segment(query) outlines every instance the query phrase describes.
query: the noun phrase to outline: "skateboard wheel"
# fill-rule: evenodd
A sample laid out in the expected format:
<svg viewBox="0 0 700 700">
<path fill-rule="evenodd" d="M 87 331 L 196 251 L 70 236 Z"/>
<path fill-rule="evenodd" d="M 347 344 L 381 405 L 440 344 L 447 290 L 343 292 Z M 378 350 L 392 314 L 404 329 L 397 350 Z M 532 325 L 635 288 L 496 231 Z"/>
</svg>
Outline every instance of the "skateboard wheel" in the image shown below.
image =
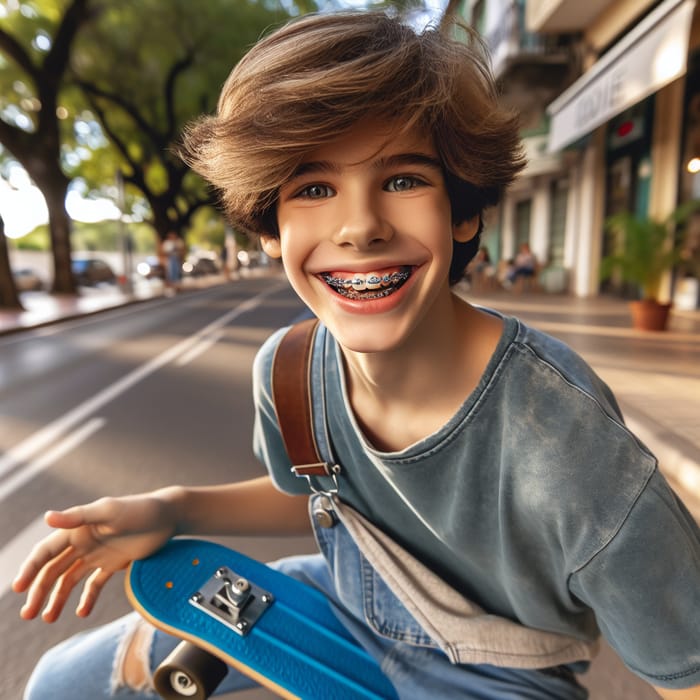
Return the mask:
<svg viewBox="0 0 700 700">
<path fill-rule="evenodd" d="M 228 670 L 227 665 L 218 658 L 188 642 L 181 642 L 167 658 L 159 665 L 154 674 L 154 687 L 164 700 L 180 700 L 184 698 L 191 698 L 195 700 L 206 700 L 213 693 L 225 676 Z"/>
</svg>

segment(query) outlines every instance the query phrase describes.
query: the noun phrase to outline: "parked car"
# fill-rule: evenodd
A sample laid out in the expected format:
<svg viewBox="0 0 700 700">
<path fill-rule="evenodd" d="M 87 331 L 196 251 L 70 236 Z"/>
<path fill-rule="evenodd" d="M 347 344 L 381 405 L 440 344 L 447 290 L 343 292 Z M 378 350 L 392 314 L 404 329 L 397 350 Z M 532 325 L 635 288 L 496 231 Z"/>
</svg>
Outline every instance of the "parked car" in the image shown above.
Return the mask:
<svg viewBox="0 0 700 700">
<path fill-rule="evenodd" d="M 27 268 L 21 268 L 13 271 L 13 277 L 17 291 L 38 291 L 43 289 L 44 285 L 43 281 L 34 270 Z"/>
<path fill-rule="evenodd" d="M 242 250 L 238 252 L 237 257 L 239 265 L 246 268 L 253 268 L 262 265 L 264 260 L 263 256 L 259 250 L 253 249 L 251 250 Z"/>
<path fill-rule="evenodd" d="M 76 257 L 72 259 L 72 271 L 75 282 L 78 286 L 94 286 L 104 283 L 116 284 L 116 276 L 110 265 L 100 258 L 88 257 Z"/>
<path fill-rule="evenodd" d="M 215 260 L 208 257 L 199 257 L 186 260 L 182 268 L 185 275 L 196 277 L 215 274 L 219 274 L 220 270 Z"/>
<path fill-rule="evenodd" d="M 145 278 L 148 279 L 159 279 L 164 280 L 166 275 L 164 266 L 156 256 L 149 256 L 137 265 L 137 272 Z"/>
</svg>

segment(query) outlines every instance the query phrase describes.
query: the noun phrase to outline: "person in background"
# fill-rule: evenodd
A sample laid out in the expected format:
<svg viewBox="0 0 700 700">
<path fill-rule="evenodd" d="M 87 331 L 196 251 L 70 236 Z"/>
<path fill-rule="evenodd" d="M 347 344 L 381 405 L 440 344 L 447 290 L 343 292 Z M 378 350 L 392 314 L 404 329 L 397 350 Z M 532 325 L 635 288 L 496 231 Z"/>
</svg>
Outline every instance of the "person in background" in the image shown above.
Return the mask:
<svg viewBox="0 0 700 700">
<path fill-rule="evenodd" d="M 509 285 L 513 286 L 520 280 L 529 280 L 535 277 L 537 269 L 537 259 L 532 251 L 528 242 L 523 242 L 519 247 L 518 252 L 514 259 L 512 268 L 508 272 L 507 278 Z"/>
<path fill-rule="evenodd" d="M 169 286 L 177 287 L 182 279 L 182 265 L 184 261 L 184 242 L 180 236 L 171 230 L 162 244 L 162 250 L 165 256 L 166 266 L 166 279 Z"/>
</svg>

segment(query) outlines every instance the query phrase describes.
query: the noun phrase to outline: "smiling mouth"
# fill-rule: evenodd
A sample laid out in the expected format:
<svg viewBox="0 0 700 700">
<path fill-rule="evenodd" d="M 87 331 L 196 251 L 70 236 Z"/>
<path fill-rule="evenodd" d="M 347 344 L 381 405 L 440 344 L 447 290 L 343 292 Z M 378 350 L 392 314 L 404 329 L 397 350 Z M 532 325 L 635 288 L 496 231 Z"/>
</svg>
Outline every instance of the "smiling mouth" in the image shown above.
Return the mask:
<svg viewBox="0 0 700 700">
<path fill-rule="evenodd" d="M 369 300 L 387 297 L 399 290 L 411 276 L 413 270 L 413 266 L 403 266 L 392 271 L 363 273 L 322 273 L 318 276 L 336 292 L 346 298 L 354 300 Z"/>
</svg>

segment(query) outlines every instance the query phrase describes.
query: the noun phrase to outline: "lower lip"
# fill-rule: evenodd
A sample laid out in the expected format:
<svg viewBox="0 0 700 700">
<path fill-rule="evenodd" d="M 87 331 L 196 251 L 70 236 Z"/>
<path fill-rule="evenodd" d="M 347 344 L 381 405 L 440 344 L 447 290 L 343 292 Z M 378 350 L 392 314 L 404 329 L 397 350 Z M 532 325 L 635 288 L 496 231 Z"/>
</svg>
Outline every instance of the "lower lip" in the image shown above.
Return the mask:
<svg viewBox="0 0 700 700">
<path fill-rule="evenodd" d="M 344 311 L 354 314 L 363 314 L 368 315 L 386 313 L 391 311 L 399 305 L 408 293 L 415 282 L 419 268 L 415 268 L 409 279 L 396 291 L 389 295 L 373 299 L 351 299 L 341 295 L 336 292 L 323 282 L 322 282 L 331 295 L 334 302 Z"/>
</svg>

